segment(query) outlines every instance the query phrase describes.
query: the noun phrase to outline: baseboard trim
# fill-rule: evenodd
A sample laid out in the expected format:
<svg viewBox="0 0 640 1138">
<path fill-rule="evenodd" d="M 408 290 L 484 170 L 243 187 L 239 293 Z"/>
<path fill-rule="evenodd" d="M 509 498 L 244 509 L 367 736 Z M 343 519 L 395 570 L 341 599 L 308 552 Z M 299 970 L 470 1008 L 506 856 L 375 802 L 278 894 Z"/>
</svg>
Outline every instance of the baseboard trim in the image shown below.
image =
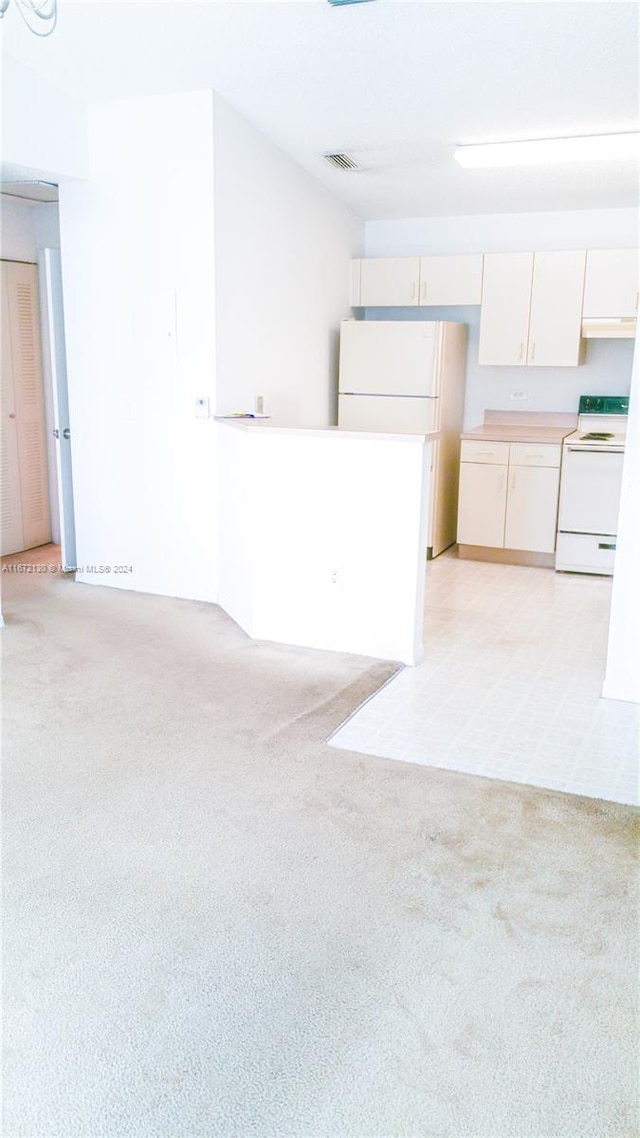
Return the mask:
<svg viewBox="0 0 640 1138">
<path fill-rule="evenodd" d="M 555 568 L 555 553 L 546 553 L 530 551 L 512 550 L 459 544 L 458 549 L 458 556 L 463 559 L 469 559 L 489 562 L 530 566 L 534 567 Z"/>
</svg>

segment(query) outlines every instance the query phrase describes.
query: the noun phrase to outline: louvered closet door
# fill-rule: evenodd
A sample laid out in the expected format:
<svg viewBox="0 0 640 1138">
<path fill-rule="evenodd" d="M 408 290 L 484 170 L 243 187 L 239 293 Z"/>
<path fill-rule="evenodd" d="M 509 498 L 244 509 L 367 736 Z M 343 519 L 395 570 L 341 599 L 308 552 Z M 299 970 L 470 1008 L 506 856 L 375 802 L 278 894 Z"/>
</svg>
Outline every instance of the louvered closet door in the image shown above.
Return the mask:
<svg viewBox="0 0 640 1138">
<path fill-rule="evenodd" d="M 1 370 L 0 374 L 1 390 L 1 428 L 0 432 L 1 462 L 1 550 L 2 556 L 24 550 L 18 455 L 17 430 L 9 328 L 9 311 L 7 266 L 3 263 L 1 283 L 2 320 L 1 339 Z"/>
<path fill-rule="evenodd" d="M 17 467 L 22 524 L 22 550 L 50 542 L 51 538 L 41 354 L 39 329 L 38 278 L 36 265 L 8 262 L 3 265 L 3 278 L 8 305 L 8 336 L 14 405 L 15 423 L 17 439 Z"/>
</svg>

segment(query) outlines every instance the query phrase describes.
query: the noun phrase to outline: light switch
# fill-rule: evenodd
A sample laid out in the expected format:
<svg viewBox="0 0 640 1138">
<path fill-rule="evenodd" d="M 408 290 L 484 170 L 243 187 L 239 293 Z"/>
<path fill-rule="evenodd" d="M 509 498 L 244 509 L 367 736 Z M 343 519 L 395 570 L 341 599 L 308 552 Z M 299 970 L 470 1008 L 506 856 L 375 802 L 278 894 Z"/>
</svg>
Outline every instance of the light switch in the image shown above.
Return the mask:
<svg viewBox="0 0 640 1138">
<path fill-rule="evenodd" d="M 210 402 L 208 397 L 196 397 L 195 406 L 195 417 L 201 419 L 208 419 L 210 416 Z"/>
</svg>

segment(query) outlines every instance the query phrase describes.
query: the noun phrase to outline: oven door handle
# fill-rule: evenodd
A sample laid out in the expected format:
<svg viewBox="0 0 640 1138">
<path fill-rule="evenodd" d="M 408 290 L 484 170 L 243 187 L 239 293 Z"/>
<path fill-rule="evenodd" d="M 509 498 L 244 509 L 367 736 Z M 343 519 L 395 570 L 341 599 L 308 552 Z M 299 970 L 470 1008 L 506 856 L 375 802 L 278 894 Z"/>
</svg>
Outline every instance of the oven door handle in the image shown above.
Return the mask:
<svg viewBox="0 0 640 1138">
<path fill-rule="evenodd" d="M 623 453 L 622 448 L 611 448 L 588 446 L 583 447 L 572 445 L 568 445 L 566 449 L 570 452 L 589 453 L 597 453 L 612 454 Z"/>
</svg>

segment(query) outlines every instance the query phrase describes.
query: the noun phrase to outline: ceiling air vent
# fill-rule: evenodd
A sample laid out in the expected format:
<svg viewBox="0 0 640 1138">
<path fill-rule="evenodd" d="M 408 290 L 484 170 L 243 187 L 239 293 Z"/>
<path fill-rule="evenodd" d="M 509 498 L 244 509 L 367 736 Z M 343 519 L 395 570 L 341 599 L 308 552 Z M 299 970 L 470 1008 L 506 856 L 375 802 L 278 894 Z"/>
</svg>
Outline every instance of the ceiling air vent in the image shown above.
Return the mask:
<svg viewBox="0 0 640 1138">
<path fill-rule="evenodd" d="M 343 153 L 330 153 L 324 155 L 324 158 L 333 166 L 338 169 L 345 170 L 359 170 L 361 168 L 355 160 L 348 155 Z"/>
</svg>

